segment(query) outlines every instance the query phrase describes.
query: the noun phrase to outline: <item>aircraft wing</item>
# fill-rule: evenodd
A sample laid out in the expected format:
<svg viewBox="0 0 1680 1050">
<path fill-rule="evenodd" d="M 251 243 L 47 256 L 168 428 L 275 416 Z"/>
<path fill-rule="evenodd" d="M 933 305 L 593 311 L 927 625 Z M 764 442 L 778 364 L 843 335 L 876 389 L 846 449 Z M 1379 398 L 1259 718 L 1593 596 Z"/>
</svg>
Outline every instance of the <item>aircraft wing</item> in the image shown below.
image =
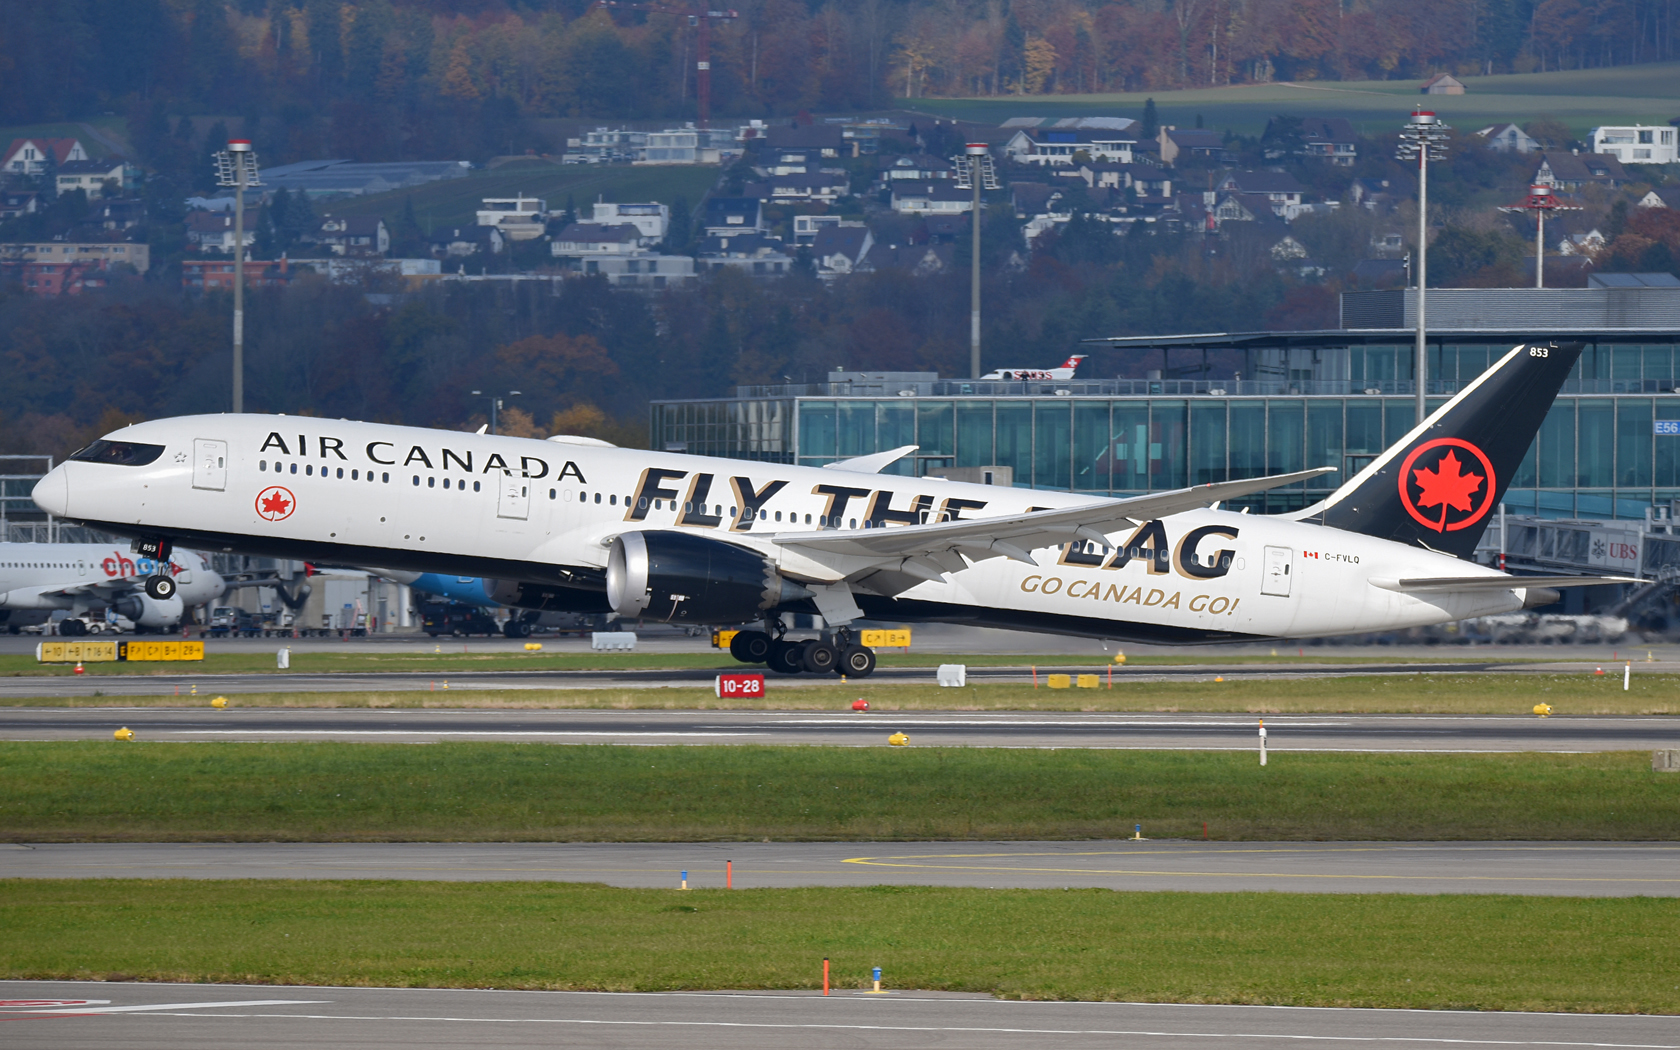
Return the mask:
<svg viewBox="0 0 1680 1050">
<path fill-rule="evenodd" d="M 918 449 L 919 445 L 907 445 L 889 451 L 834 461 L 823 466 L 830 469 L 864 473 L 878 473 L 886 467 Z"/>
<path fill-rule="evenodd" d="M 825 554 L 865 560 L 875 567 L 894 567 L 929 580 L 967 567 L 967 562 L 1002 556 L 1036 566 L 1030 551 L 1081 538 L 1108 545 L 1107 533 L 1144 521 L 1307 480 L 1331 471 L 1330 467 L 1273 476 L 1210 484 L 1116 500 L 1104 500 L 1080 506 L 985 518 L 860 530 L 784 533 L 770 537 L 778 545 L 819 557 Z"/>
<path fill-rule="evenodd" d="M 1447 591 L 1470 592 L 1484 592 L 1528 588 L 1553 588 L 1623 584 L 1642 584 L 1650 582 L 1626 577 L 1562 576 L 1505 576 L 1488 576 L 1400 579 L 1396 580 L 1372 579 L 1370 583 L 1381 588 L 1402 593 L 1423 593 Z"/>
</svg>

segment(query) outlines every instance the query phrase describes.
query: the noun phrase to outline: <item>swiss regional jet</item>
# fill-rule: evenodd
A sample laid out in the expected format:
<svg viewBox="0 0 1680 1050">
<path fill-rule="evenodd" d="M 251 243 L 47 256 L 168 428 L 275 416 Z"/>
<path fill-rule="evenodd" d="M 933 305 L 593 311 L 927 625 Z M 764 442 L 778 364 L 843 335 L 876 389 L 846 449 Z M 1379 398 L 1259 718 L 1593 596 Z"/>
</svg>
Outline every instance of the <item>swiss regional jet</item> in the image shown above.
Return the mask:
<svg viewBox="0 0 1680 1050">
<path fill-rule="evenodd" d="M 33 499 L 54 515 L 134 538 L 137 553 L 163 559 L 173 545 L 491 579 L 490 597 L 503 604 L 696 625 L 751 625 L 734 637 L 733 655 L 784 672 L 870 674 L 876 661 L 850 626 L 860 619 L 951 622 L 1145 643 L 1235 642 L 1385 631 L 1512 611 L 1557 600 L 1555 587 L 1629 581 L 1618 578 L 1514 577 L 1472 562 L 1474 548 L 1581 348 L 1533 343 L 1515 349 L 1322 502 L 1295 513 L 1263 517 L 1221 508 L 1221 503 L 1328 473 L 1329 467 L 1116 499 L 878 474 L 914 446 L 812 468 L 619 448 L 563 437 L 541 440 L 302 417 L 221 414 L 160 419 L 115 430 L 63 462 L 37 484 Z M 787 640 L 782 625 L 787 612 L 819 614 L 829 628 L 818 641 Z M 173 596 L 174 579 L 159 574 L 146 583 L 153 598 Z"/>
<path fill-rule="evenodd" d="M 1069 357 L 1062 365 L 1047 369 L 1006 368 L 994 371 L 978 377 L 982 380 L 1007 381 L 1042 381 L 1069 380 L 1073 378 L 1080 363 L 1088 355 L 1076 354 Z"/>
</svg>

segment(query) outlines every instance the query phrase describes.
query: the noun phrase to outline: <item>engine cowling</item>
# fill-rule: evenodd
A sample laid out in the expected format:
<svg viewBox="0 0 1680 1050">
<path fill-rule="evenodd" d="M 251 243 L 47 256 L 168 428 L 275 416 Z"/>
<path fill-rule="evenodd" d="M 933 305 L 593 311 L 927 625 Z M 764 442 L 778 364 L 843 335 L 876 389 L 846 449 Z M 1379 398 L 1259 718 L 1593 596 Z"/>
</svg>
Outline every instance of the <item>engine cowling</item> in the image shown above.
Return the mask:
<svg viewBox="0 0 1680 1050">
<path fill-rule="evenodd" d="M 766 555 L 750 548 L 684 532 L 656 531 L 627 533 L 615 538 L 609 553 L 607 573 L 607 602 L 620 617 L 695 624 L 752 622 L 782 603 L 811 597 L 811 590 L 783 578 Z"/>
<path fill-rule="evenodd" d="M 178 595 L 164 600 L 155 599 L 140 592 L 121 599 L 114 604 L 117 611 L 139 625 L 151 628 L 173 627 L 181 622 L 185 609 L 183 601 Z"/>
</svg>

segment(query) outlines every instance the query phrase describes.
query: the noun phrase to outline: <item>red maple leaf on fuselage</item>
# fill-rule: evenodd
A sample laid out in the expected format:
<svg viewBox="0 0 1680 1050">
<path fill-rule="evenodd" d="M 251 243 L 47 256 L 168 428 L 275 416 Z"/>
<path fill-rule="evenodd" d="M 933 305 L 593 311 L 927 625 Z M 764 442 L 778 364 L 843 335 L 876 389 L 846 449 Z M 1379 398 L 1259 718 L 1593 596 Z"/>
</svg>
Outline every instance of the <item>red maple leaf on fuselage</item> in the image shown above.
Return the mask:
<svg viewBox="0 0 1680 1050">
<path fill-rule="evenodd" d="M 291 503 L 282 494 L 275 492 L 262 501 L 261 508 L 263 513 L 279 516 L 285 514 Z"/>
<path fill-rule="evenodd" d="M 1464 472 L 1455 451 L 1448 451 L 1437 463 L 1434 469 L 1417 469 L 1413 471 L 1414 479 L 1421 490 L 1416 502 L 1419 507 L 1441 506 L 1441 521 L 1437 530 L 1445 532 L 1447 510 L 1452 509 L 1467 512 L 1473 508 L 1471 497 L 1481 488 L 1486 479 L 1481 475 Z"/>
</svg>

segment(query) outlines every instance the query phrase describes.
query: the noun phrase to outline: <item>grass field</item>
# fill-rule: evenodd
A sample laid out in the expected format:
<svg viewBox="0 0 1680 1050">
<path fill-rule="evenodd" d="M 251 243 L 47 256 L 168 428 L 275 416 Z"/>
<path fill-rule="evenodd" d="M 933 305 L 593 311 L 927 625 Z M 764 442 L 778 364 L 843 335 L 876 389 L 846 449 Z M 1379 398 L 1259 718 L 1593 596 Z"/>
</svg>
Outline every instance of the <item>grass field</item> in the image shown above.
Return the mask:
<svg viewBox="0 0 1680 1050">
<path fill-rule="evenodd" d="M 613 202 L 655 201 L 671 204 L 680 194 L 694 207 L 719 177 L 717 166 L 655 166 L 651 167 L 575 165 L 560 166 L 540 161 L 511 163 L 492 170 L 475 171 L 467 178 L 430 183 L 418 188 L 324 203 L 318 208 L 324 214 L 339 216 L 383 216 L 389 224 L 401 214 L 407 197 L 412 197 L 416 215 L 423 231 L 472 224 L 482 198 L 522 195 L 545 198 L 553 211 L 563 210 L 568 195 L 572 196 L 581 217 L 590 217 L 589 205 L 600 195 Z"/>
<path fill-rule="evenodd" d="M 1680 912 L 1670 900 L 1455 896 L 1137 893 L 892 887 L 689 892 L 617 889 L 585 884 L 103 880 L 18 880 L 0 894 L 0 977 L 15 979 L 133 979 L 288 984 L 623 990 L 819 988 L 824 956 L 840 989 L 866 987 L 870 967 L 882 967 L 887 988 L 982 992 L 1017 998 L 1496 1010 L 1680 1013 Z"/>
<path fill-rule="evenodd" d="M 1253 714 L 1379 713 L 1528 715 L 1543 700 L 1558 715 L 1680 715 L 1680 675 L 1636 676 L 1629 691 L 1622 691 L 1620 677 L 1529 673 L 1474 675 L 1431 674 L 1320 678 L 1241 679 L 1219 682 L 1211 670 L 1191 681 L 1130 681 L 1118 675 L 1113 688 L 1052 690 L 1024 684 L 977 683 L 961 690 L 877 680 L 847 682 L 814 676 L 772 680 L 765 699 L 719 699 L 707 688 L 537 689 L 477 689 L 443 676 L 427 683 L 431 688 L 411 691 L 229 693 L 230 704 L 244 707 L 309 708 L 465 708 L 709 710 L 848 710 L 855 699 L 866 699 L 875 711 L 1020 710 L 1106 712 L 1237 712 Z M 111 696 L 0 697 L 0 707 L 204 707 L 218 693 L 208 680 L 197 696 L 124 696 L 118 683 Z"/>
<path fill-rule="evenodd" d="M 1641 122 L 1663 125 L 1680 113 L 1680 62 L 1559 72 L 1460 78 L 1467 87 L 1463 96 L 1421 96 L 1417 80 L 1354 82 L 1319 81 L 1127 94 L 1043 96 L 1007 99 L 915 100 L 914 107 L 937 115 L 997 124 L 1011 116 L 1062 116 L 1107 114 L 1140 117 L 1146 97 L 1155 98 L 1161 123 L 1192 127 L 1199 113 L 1208 127 L 1257 137 L 1270 117 L 1279 113 L 1347 117 L 1362 134 L 1373 135 L 1395 130 L 1414 106 L 1423 101 L 1453 127 L 1472 131 L 1495 122 L 1526 122 L 1546 115 L 1563 121 L 1577 137 L 1584 138 L 1589 128 L 1600 124 Z"/>
<path fill-rule="evenodd" d="M 1211 836 L 1223 840 L 1671 840 L 1680 838 L 1680 778 L 1651 772 L 1649 752 L 1593 754 L 1285 754 L 1262 769 L 1250 753 L 1077 750 L 575 746 L 445 743 L 426 746 L 337 743 L 118 743 L 106 742 L 0 742 L 0 841 L 630 841 L 1066 839 L 1126 837 L 1138 822 L 1154 838 Z"/>
</svg>

